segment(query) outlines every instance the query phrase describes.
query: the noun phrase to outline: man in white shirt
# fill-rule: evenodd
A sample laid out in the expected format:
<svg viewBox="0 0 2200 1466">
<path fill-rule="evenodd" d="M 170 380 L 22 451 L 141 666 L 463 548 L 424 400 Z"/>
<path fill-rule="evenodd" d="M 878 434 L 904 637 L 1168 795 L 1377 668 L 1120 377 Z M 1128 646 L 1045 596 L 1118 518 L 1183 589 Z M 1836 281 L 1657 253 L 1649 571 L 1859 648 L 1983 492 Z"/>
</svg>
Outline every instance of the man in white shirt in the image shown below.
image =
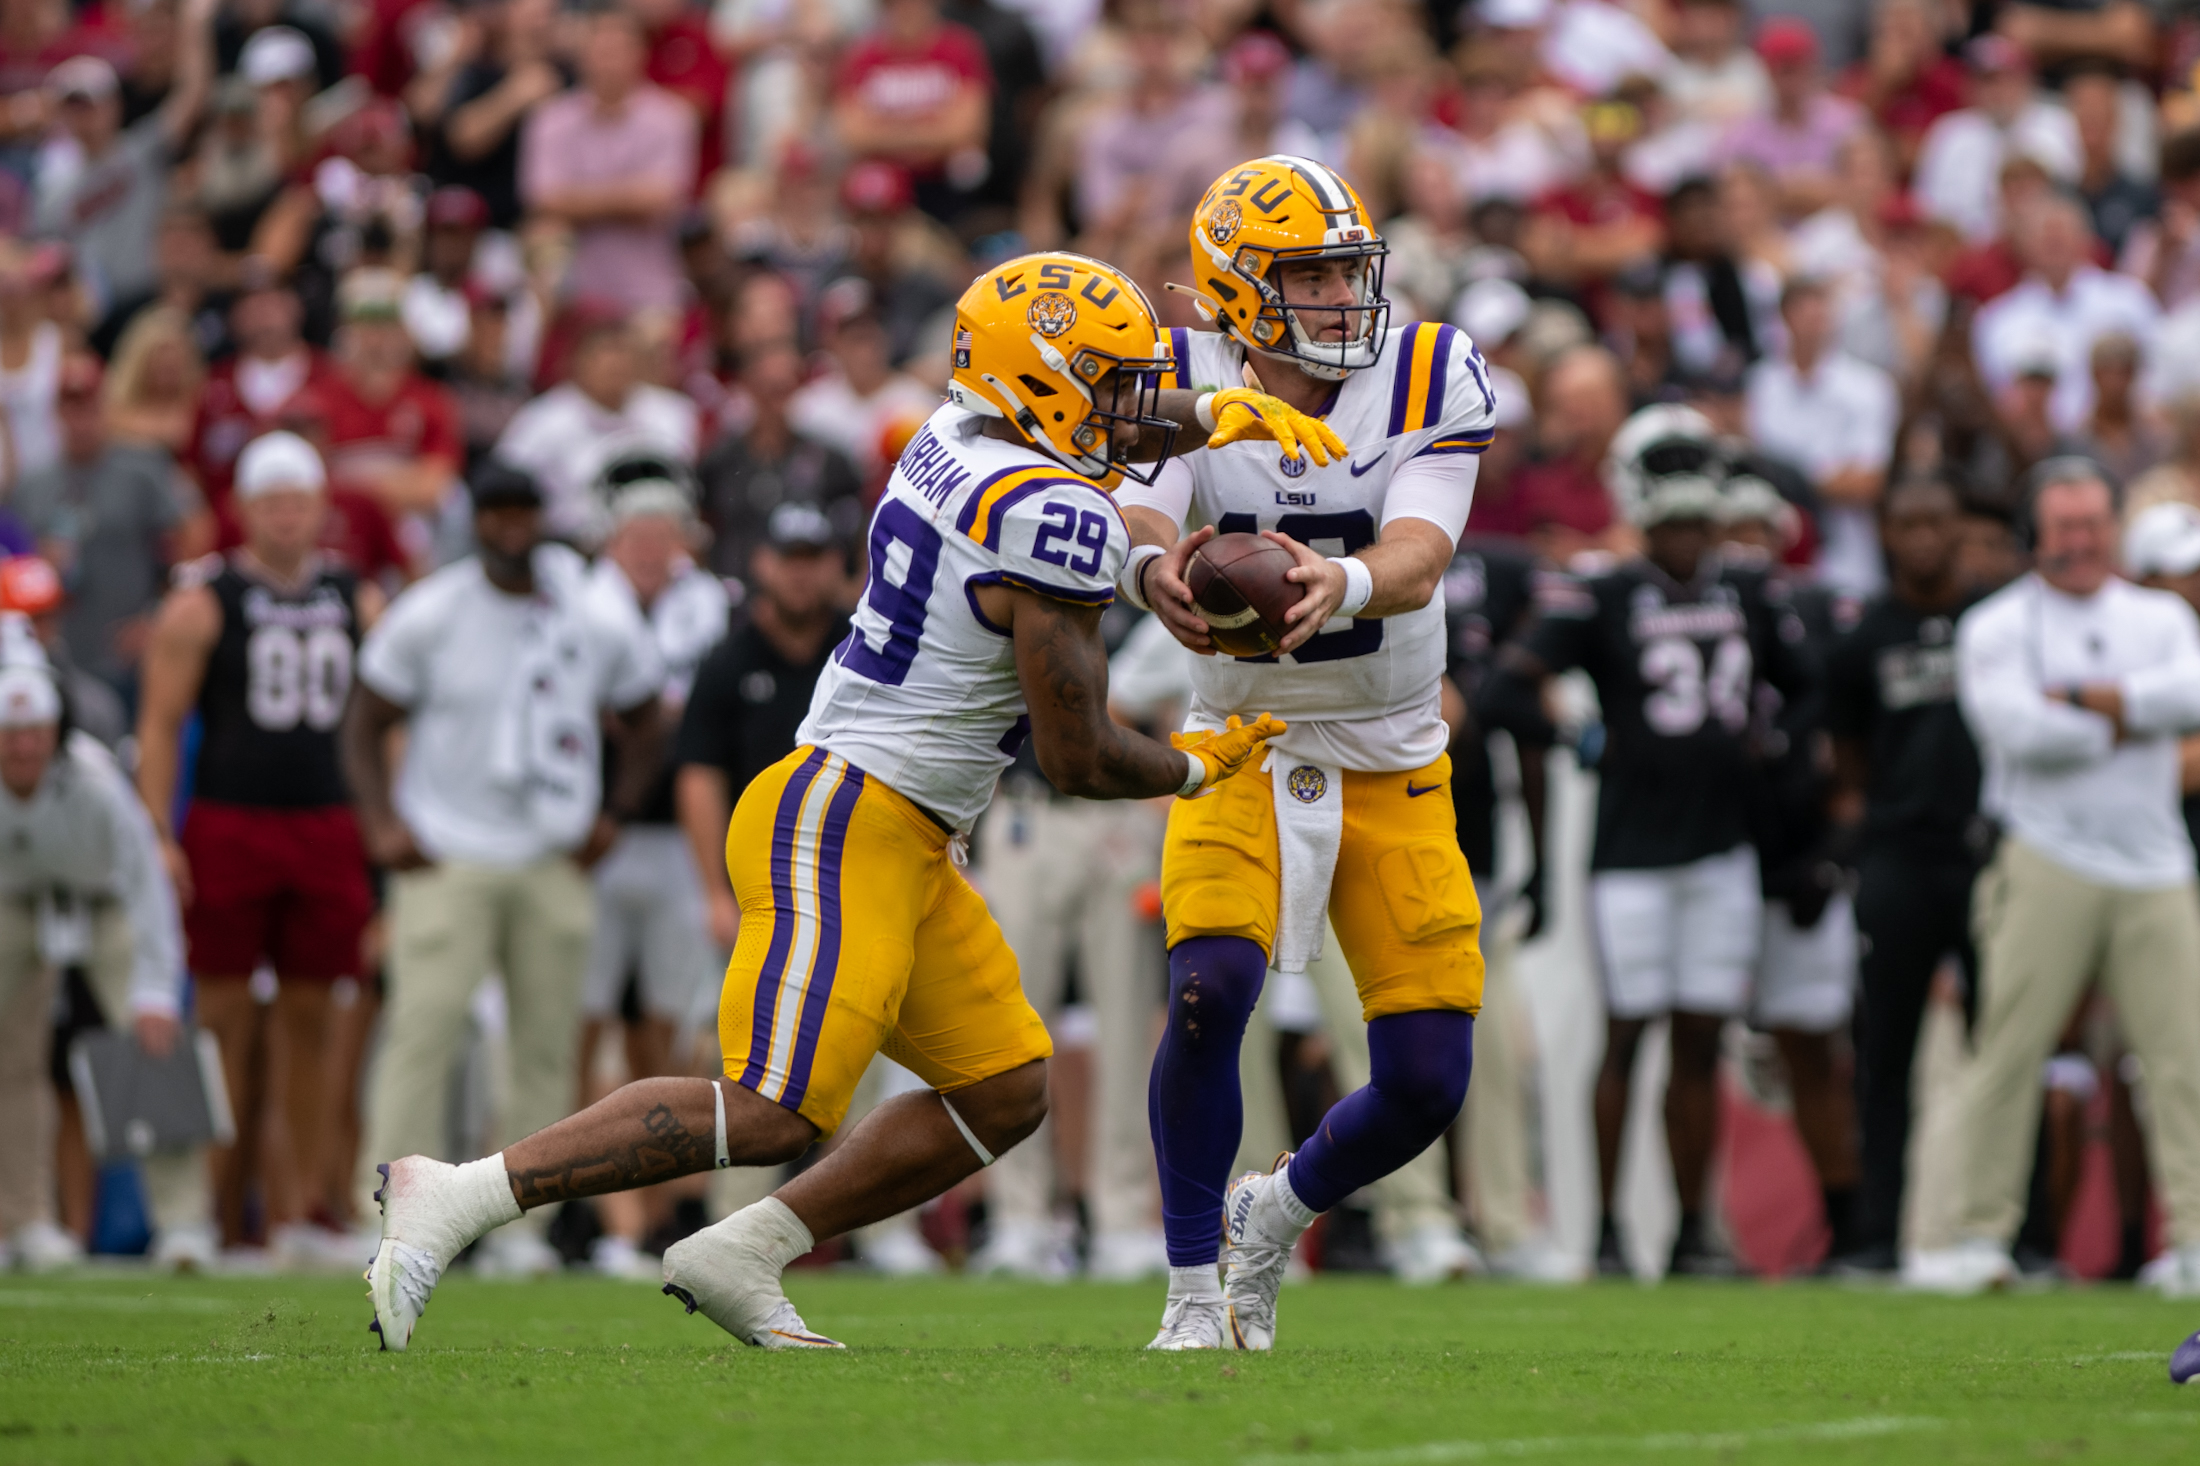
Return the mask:
<svg viewBox="0 0 2200 1466">
<path fill-rule="evenodd" d="M 165 1056 L 182 1040 L 183 943 L 177 908 L 151 822 L 112 756 L 82 731 L 61 735 L 61 694 L 26 617 L 10 612 L 0 618 L 0 1117 L 0 1266 L 8 1255 L 32 1270 L 71 1262 L 82 1256 L 78 1241 L 55 1225 L 52 1091 L 48 1058 L 54 997 L 60 969 L 81 965 L 108 1026 L 131 1031 L 144 1051 Z M 157 1265 L 202 1267 L 214 1261 L 211 1201 L 203 1147 L 148 1155 L 143 1168 L 154 1228 L 152 1254 Z"/>
<path fill-rule="evenodd" d="M 1747 378 L 1748 432 L 1764 450 L 1793 463 L 1808 473 L 1820 497 L 1818 574 L 1836 589 L 1863 597 L 1878 592 L 1885 583 L 1874 510 L 1884 486 L 1899 414 L 1899 395 L 1888 374 L 1836 349 L 1832 300 L 1825 282 L 1800 276 L 1786 285 L 1781 306 L 1789 343 L 1787 356 L 1759 361 Z"/>
<path fill-rule="evenodd" d="M 1992 34 L 1978 37 L 1964 49 L 1971 73 L 1973 105 L 1939 117 L 1924 135 L 1912 189 L 1926 216 L 1952 224 L 1974 243 L 1990 242 L 2002 229 L 1999 187 L 2003 163 L 2015 156 L 2035 158 L 2057 182 L 2074 183 L 2082 168 L 2083 155 L 2074 121 L 2061 103 L 2037 90 L 2028 55 L 2004 37 Z"/>
<path fill-rule="evenodd" d="M 2028 270 L 2022 283 L 1980 308 L 1972 327 L 1973 356 L 1988 386 L 1997 393 L 2008 387 L 2032 342 L 2052 340 L 2059 357 L 2056 389 L 2048 404 L 2051 423 L 2061 433 L 2077 433 L 2087 424 L 2095 403 L 2090 351 L 2101 336 L 2121 332 L 2140 344 L 2143 358 L 2151 353 L 2160 319 L 2159 306 L 2142 281 L 2103 270 L 2091 262 L 2092 228 L 2081 203 L 2070 195 L 2050 194 L 2029 205 L 2015 224 L 2015 242 Z"/>
<path fill-rule="evenodd" d="M 691 465 L 697 457 L 699 429 L 695 404 L 681 393 L 643 382 L 640 351 L 627 317 L 604 315 L 585 323 L 573 344 L 568 379 L 520 408 L 496 445 L 495 457 L 533 476 L 544 495 L 544 523 L 551 534 L 593 542 L 609 527 L 600 522 L 590 491 L 603 467 L 624 453 L 648 449 Z"/>
<path fill-rule="evenodd" d="M 476 471 L 472 487 L 477 554 L 440 570 L 394 599 L 362 646 L 342 734 L 344 759 L 369 856 L 389 871 L 389 966 L 383 1041 L 369 1085 L 361 1192 L 375 1190 L 374 1157 L 446 1153 L 449 1077 L 475 990 L 492 969 L 502 973 L 511 1034 L 510 1099 L 501 1117 L 503 1135 L 530 1134 L 573 1110 L 579 1007 L 595 917 L 587 871 L 618 838 L 617 819 L 640 811 L 660 763 L 662 662 L 650 630 L 632 603 L 603 593 L 571 550 L 543 542 L 543 497 L 528 475 L 492 461 Z M 492 1238 L 483 1266 L 513 1275 L 549 1272 L 559 1261 L 538 1230 L 521 1221 Z M 617 719 L 617 784 L 606 799 L 601 784 L 600 715 Z M 409 732 L 393 790 L 386 735 L 401 723 Z"/>
<path fill-rule="evenodd" d="M 2097 980 L 2115 1005 L 2143 1071 L 2150 1158 L 2167 1218 L 2168 1248 L 2141 1276 L 2173 1297 L 2200 1295 L 2200 896 L 2196 896 L 2194 851 L 2180 814 L 2180 736 L 2200 727 L 2200 618 L 2174 593 L 2139 588 L 2113 574 L 2117 529 L 2113 494 L 2088 460 L 2060 458 L 2034 470 L 2028 510 L 2038 538 L 2038 568 L 1968 611 L 1957 627 L 1958 697 L 1988 766 L 1985 804 L 2005 833 L 1973 896 L 1979 955 L 1979 1008 L 1972 1059 L 1951 1102 L 1949 1154 L 1960 1158 L 1946 1231 L 1905 1260 L 1904 1281 L 1925 1290 L 1970 1293 L 2014 1279 L 2008 1245 L 2022 1217 L 2041 1093 L 2040 1070 L 2085 988 Z"/>
</svg>

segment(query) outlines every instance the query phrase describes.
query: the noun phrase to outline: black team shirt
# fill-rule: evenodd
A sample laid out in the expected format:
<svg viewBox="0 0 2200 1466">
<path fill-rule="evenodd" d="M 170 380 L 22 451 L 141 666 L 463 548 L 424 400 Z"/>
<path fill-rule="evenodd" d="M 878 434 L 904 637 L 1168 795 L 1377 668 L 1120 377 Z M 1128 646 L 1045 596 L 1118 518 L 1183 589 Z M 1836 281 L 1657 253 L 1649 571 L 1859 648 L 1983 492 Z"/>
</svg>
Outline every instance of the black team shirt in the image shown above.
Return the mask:
<svg viewBox="0 0 2200 1466">
<path fill-rule="evenodd" d="M 1497 539 L 1476 537 L 1465 542 L 1444 575 L 1442 585 L 1446 615 L 1447 673 L 1471 708 L 1497 648 L 1517 635 L 1533 605 L 1537 561 L 1524 545 Z M 1451 745 L 1453 794 L 1460 846 L 1477 881 L 1486 883 L 1494 873 L 1497 794 L 1486 733 L 1471 720 Z"/>
<path fill-rule="evenodd" d="M 1708 554 L 1694 583 L 1682 585 L 1643 558 L 1587 579 L 1550 575 L 1539 582 L 1536 620 L 1522 643 L 1552 674 L 1582 668 L 1596 685 L 1605 731 L 1592 869 L 1658 869 L 1679 866 L 1733 849 L 1749 840 L 1753 765 L 1752 715 L 1759 683 L 1768 683 L 1790 704 L 1811 696 L 1819 675 L 1808 654 L 1805 629 L 1787 602 L 1786 589 L 1757 569 L 1723 563 Z"/>
<path fill-rule="evenodd" d="M 1923 614 L 1886 595 L 1870 601 L 1856 627 L 1836 643 L 1828 658 L 1827 726 L 1832 735 L 1861 741 L 1869 765 L 1864 836 L 1868 845 L 1923 861 L 1971 862 L 1976 847 L 1981 769 L 1978 753 L 1956 699 L 1955 622 L 1962 608 L 1946 613 Z"/>
<path fill-rule="evenodd" d="M 846 620 L 836 620 L 823 634 L 814 657 L 801 665 L 790 663 L 752 623 L 745 622 L 714 648 L 699 669 L 675 740 L 674 765 L 700 764 L 717 768 L 727 776 L 730 799 L 737 803 L 750 781 L 794 749 L 796 731 L 807 714 L 818 677 L 847 630 Z"/>
</svg>

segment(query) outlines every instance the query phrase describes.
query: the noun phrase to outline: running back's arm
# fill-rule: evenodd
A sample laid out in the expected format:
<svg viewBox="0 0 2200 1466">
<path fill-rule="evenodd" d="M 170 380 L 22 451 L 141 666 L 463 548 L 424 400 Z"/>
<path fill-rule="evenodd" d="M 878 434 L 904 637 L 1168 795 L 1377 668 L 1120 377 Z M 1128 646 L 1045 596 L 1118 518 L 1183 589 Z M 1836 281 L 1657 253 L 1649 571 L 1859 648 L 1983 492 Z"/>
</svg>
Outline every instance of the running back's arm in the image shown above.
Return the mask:
<svg viewBox="0 0 2200 1466">
<path fill-rule="evenodd" d="M 1061 793 L 1088 798 L 1143 798 L 1174 794 L 1183 788 L 1191 765 L 1186 754 L 1116 724 L 1107 714 L 1107 650 L 1098 630 L 1102 609 L 1055 600 L 1030 591 L 995 585 L 977 591 L 987 619 L 1011 629 L 1018 673 L 1031 720 L 1035 751 L 1044 775 Z"/>
</svg>

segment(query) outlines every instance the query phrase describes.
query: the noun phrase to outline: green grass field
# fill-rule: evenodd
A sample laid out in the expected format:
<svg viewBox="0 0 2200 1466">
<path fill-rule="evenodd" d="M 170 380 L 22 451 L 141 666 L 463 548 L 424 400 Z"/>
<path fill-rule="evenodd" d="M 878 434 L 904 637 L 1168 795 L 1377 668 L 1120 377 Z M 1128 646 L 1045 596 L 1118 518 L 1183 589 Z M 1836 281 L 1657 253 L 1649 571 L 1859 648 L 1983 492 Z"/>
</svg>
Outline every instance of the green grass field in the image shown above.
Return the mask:
<svg viewBox="0 0 2200 1466">
<path fill-rule="evenodd" d="M 1959 1302 L 1811 1285 L 1606 1285 L 1567 1291 L 1479 1284 L 1413 1291 L 1378 1281 L 1319 1281 L 1285 1291 L 1283 1347 L 1271 1355 L 1146 1355 L 1159 1289 L 953 1281 L 898 1282 L 798 1273 L 790 1290 L 811 1323 L 852 1343 L 849 1353 L 764 1353 L 743 1348 L 647 1287 L 579 1279 L 537 1284 L 445 1283 L 407 1356 L 376 1353 L 362 1284 L 288 1279 L 155 1279 L 113 1275 L 0 1279 L 0 1462 L 400 1463 L 622 1461 L 739 1463 L 1290 1462 L 1399 1466 L 1492 1459 L 1927 1462 L 2200 1461 L 2200 1395 L 2166 1383 L 2165 1356 L 2200 1312 L 2112 1287 Z"/>
</svg>

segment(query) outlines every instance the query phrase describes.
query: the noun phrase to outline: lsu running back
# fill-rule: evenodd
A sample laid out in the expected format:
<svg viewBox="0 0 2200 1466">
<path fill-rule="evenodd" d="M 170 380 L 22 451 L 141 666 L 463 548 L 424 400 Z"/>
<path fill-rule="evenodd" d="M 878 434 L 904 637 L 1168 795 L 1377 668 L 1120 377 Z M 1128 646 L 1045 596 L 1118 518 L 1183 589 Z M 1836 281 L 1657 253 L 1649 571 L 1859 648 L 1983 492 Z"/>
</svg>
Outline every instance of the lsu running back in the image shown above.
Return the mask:
<svg viewBox="0 0 2200 1466">
<path fill-rule="evenodd" d="M 750 783 L 730 820 L 725 857 L 743 918 L 718 1010 L 723 1078 L 642 1080 L 494 1157 L 457 1168 L 410 1156 L 386 1166 L 384 1240 L 368 1279 L 384 1343 L 402 1350 L 442 1270 L 470 1240 L 529 1206 L 648 1184 L 715 1166 L 781 1164 L 840 1128 L 856 1081 L 883 1050 L 932 1087 L 880 1106 L 825 1158 L 774 1194 L 667 1250 L 665 1290 L 749 1344 L 772 1348 L 837 1346 L 808 1328 L 782 1290 L 783 1269 L 818 1240 L 899 1212 L 945 1189 L 1027 1136 L 1044 1115 L 1047 1030 L 1022 993 L 1014 954 L 959 866 L 960 842 L 1026 733 L 1056 786 L 1097 799 L 1192 795 L 1238 772 L 1283 725 L 1263 717 L 1166 746 L 1110 722 L 1098 619 L 1128 548 L 1128 530 L 1103 484 L 1155 473 L 1135 458 L 1167 444 L 1176 424 L 1155 411 L 1163 367 L 1151 307 L 1127 276 L 1081 255 L 1045 254 L 1009 261 L 978 278 L 957 305 L 955 401 L 937 410 L 900 458 L 871 523 L 869 579 L 851 629 L 818 685 L 795 752 Z"/>
<path fill-rule="evenodd" d="M 1477 456 L 1493 438 L 1496 403 L 1488 372 L 1468 336 L 1444 323 L 1390 327 L 1380 284 L 1385 247 L 1350 185 L 1317 161 L 1275 155 L 1235 168 L 1211 185 L 1195 214 L 1190 240 L 1199 308 L 1220 330 L 1169 332 L 1170 386 L 1193 390 L 1251 381 L 1325 422 L 1353 451 L 1327 465 L 1254 442 L 1204 447 L 1117 496 L 1140 543 L 1124 573 L 1124 591 L 1154 608 L 1194 650 L 1210 650 L 1181 578 L 1185 557 L 1208 533 L 1183 534 L 1186 523 L 1279 536 L 1293 548 L 1311 614 L 1275 657 L 1199 657 L 1187 727 L 1216 730 L 1247 708 L 1274 705 L 1289 724 L 1260 770 L 1171 812 L 1161 883 L 1171 962 L 1171 1022 L 1156 1060 L 1154 1121 L 1173 1280 L 1156 1348 L 1270 1347 L 1277 1286 L 1299 1231 L 1340 1196 L 1405 1164 L 1449 1124 L 1463 1098 L 1482 983 L 1478 902 L 1456 835 L 1439 690 L 1446 642 L 1440 581 L 1469 513 Z M 1363 999 L 1375 1084 L 1341 1101 L 1315 1139 L 1274 1173 L 1223 1187 L 1239 1138 L 1236 1040 L 1269 965 L 1298 971 L 1321 949 L 1325 916 L 1337 934 Z M 1226 1235 L 1229 1281 L 1218 1292 L 1213 1267 Z"/>
</svg>

